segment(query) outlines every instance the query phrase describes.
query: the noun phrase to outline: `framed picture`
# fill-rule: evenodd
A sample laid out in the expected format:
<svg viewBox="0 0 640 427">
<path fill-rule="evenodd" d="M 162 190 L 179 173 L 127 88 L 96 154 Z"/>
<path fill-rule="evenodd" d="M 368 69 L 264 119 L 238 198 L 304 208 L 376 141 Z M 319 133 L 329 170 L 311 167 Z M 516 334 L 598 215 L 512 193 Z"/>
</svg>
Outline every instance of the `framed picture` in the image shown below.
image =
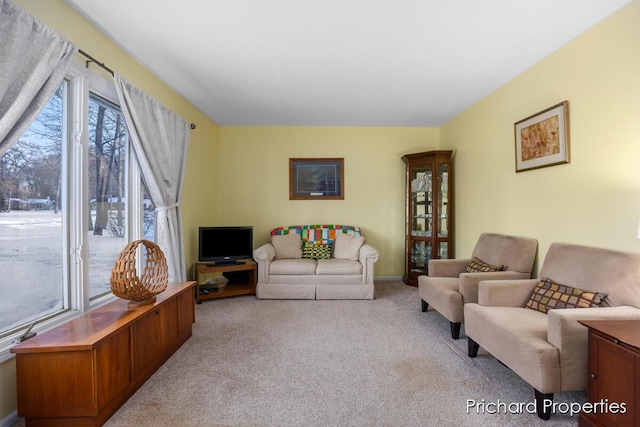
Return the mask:
<svg viewBox="0 0 640 427">
<path fill-rule="evenodd" d="M 289 158 L 290 200 L 340 200 L 344 199 L 344 158 Z"/>
<path fill-rule="evenodd" d="M 516 172 L 523 171 L 570 162 L 568 100 L 560 103 L 515 123 L 515 138 Z"/>
</svg>

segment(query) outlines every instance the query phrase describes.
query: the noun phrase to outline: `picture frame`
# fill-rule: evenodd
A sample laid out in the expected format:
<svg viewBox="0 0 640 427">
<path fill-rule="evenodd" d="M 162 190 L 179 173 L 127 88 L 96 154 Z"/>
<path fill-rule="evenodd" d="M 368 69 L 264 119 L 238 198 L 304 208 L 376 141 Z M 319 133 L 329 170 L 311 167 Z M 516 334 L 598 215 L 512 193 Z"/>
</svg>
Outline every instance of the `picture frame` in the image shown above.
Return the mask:
<svg viewBox="0 0 640 427">
<path fill-rule="evenodd" d="M 344 158 L 289 158 L 289 175 L 290 189 L 289 200 L 344 200 Z"/>
<path fill-rule="evenodd" d="M 570 163 L 569 113 L 568 108 L 568 101 L 564 101 L 517 122 L 514 124 L 515 142 L 516 172 L 520 172 L 560 164 Z"/>
</svg>

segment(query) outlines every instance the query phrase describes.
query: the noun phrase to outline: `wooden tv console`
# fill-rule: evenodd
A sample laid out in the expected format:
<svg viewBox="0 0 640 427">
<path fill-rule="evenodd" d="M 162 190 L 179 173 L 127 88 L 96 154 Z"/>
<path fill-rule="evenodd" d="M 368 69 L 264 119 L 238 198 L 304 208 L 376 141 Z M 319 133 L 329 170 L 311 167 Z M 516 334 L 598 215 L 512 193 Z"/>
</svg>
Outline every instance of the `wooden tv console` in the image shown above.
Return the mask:
<svg viewBox="0 0 640 427">
<path fill-rule="evenodd" d="M 118 300 L 95 309 L 57 327 L 13 347 L 11 352 L 16 354 L 18 405 L 18 415 L 25 418 L 26 426 L 101 426 L 192 334 L 192 325 L 195 321 L 194 304 L 194 289 L 196 282 L 170 283 L 166 290 L 158 295 L 155 303 L 130 309 L 126 300 Z"/>
</svg>

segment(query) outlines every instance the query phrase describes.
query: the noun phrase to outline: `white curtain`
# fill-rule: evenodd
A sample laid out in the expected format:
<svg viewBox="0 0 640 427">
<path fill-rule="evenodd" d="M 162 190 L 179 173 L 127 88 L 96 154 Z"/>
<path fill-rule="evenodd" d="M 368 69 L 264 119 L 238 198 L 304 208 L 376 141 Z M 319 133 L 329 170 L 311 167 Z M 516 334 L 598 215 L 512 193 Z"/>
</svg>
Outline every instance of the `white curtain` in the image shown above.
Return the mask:
<svg viewBox="0 0 640 427">
<path fill-rule="evenodd" d="M 189 139 L 189 130 L 190 124 L 154 99 L 132 85 L 117 74 L 114 74 L 114 81 L 133 147 L 152 200 L 157 208 L 157 243 L 165 254 L 169 270 L 170 280 L 179 281 L 186 280 L 180 201 Z"/>
<path fill-rule="evenodd" d="M 33 17 L 15 6 L 8 0 L 0 0 L 2 4 L 0 12 L 0 157 L 4 154 L 9 148 L 23 134 L 47 103 L 63 79 L 73 54 L 77 51 L 77 47 L 39 22 Z"/>
</svg>

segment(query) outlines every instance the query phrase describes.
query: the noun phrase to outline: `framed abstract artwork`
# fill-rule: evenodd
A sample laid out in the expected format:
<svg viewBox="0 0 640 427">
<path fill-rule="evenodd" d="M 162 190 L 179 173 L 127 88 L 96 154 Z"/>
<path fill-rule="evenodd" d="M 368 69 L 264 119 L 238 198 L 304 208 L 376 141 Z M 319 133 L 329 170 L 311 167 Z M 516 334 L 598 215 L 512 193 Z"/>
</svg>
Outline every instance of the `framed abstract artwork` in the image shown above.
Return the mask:
<svg viewBox="0 0 640 427">
<path fill-rule="evenodd" d="M 289 161 L 290 200 L 340 200 L 344 199 L 344 158 L 290 158 Z"/>
<path fill-rule="evenodd" d="M 571 162 L 570 161 L 569 136 L 569 124 L 568 101 L 562 102 L 515 123 L 515 140 L 516 172 L 518 172 Z"/>
</svg>

